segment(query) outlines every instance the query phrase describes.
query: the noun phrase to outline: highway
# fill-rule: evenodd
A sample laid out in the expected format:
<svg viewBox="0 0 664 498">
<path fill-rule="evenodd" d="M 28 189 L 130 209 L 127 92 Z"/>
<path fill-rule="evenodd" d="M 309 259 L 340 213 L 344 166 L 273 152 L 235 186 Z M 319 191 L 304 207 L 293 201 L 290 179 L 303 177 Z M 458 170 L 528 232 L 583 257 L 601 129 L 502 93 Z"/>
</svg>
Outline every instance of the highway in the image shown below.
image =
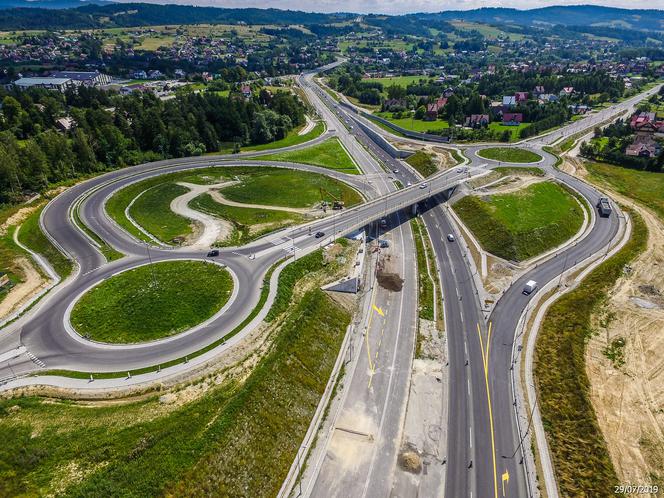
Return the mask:
<svg viewBox="0 0 664 498">
<path fill-rule="evenodd" d="M 264 274 L 280 260 L 312 251 L 324 244 L 384 217 L 389 221 L 391 248 L 385 251 L 394 270 L 404 277 L 404 289 L 397 293 L 373 285 L 371 302 L 382 314 L 367 309 L 372 315 L 353 376 L 347 380 L 348 390 L 334 436 L 320 444 L 328 445 L 307 486 L 308 496 L 390 496 L 407 398 L 417 317 L 414 250 L 406 209 L 421 202 L 422 218 L 431 236 L 443 291 L 449 365 L 449 409 L 445 496 L 498 497 L 504 473 L 510 476 L 505 496 L 530 496 L 521 455 L 530 448 L 519 448 L 520 435 L 516 425 L 511 372 L 517 322 L 533 298 L 520 293 L 526 280 L 534 279 L 542 286 L 558 277 L 564 268 L 605 250 L 619 230 L 616 214 L 606 219 L 593 216 L 593 226 L 581 240 L 521 276 L 499 299 L 490 314 L 482 311 L 472 273 L 460 244 L 446 242 L 445 235 L 455 231 L 442 207 L 443 195 L 471 177 L 484 174 L 499 164 L 476 156 L 482 146 L 464 147 L 470 163 L 438 174 L 424 181 L 406 164 L 392 156 L 359 127 L 359 120 L 384 137 L 390 134 L 339 106 L 313 82 L 313 72 L 298 78 L 309 99 L 328 126 L 328 132 L 312 142 L 317 143 L 333 135 L 338 137 L 365 174 L 351 175 L 301 164 L 260 161 L 260 156 L 271 152 L 226 156 L 166 160 L 114 171 L 75 185 L 52 200 L 41 216 L 45 233 L 78 265 L 74 275 L 53 290 L 27 313 L 0 330 L 0 354 L 24 346 L 26 352 L 0 365 L 0 380 L 8 381 L 0 388 L 10 389 L 17 378 L 32 374 L 45 368 L 101 372 L 121 372 L 162 364 L 197 351 L 225 336 L 247 317 L 258 301 Z M 178 259 L 205 259 L 205 252 L 145 245 L 117 226 L 104 211 L 105 201 L 119 189 L 156 175 L 213 166 L 224 167 L 237 165 L 286 167 L 324 174 L 345 182 L 362 192 L 368 202 L 307 224 L 268 235 L 244 247 L 222 249 L 217 260 L 226 264 L 236 279 L 235 293 L 225 311 L 193 330 L 167 339 L 136 345 L 113 345 L 94 343 L 78 336 L 68 324 L 68 313 L 80 294 L 117 273 L 148 262 Z M 600 194 L 593 187 L 554 168 L 555 158 L 542 150 L 543 146 L 591 127 L 634 105 L 643 95 L 522 144 L 540 153 L 544 160 L 539 164 L 549 175 L 579 192 L 593 207 Z M 128 256 L 109 263 L 71 220 L 70 211 L 80 201 L 80 219 L 103 240 Z M 344 460 L 336 450 L 341 442 L 354 448 L 355 460 Z M 319 230 L 326 234 L 321 240 L 310 236 Z M 393 180 L 412 186 L 398 190 Z M 307 147 L 311 142 L 290 148 Z"/>
<path fill-rule="evenodd" d="M 606 251 L 618 232 L 619 220 L 615 214 L 608 218 L 595 217 L 594 207 L 602 194 L 587 184 L 554 168 L 555 158 L 541 148 L 565 137 L 577 135 L 619 114 L 632 110 L 638 102 L 658 91 L 660 86 L 540 137 L 535 137 L 516 145 L 534 150 L 544 158 L 538 165 L 549 175 L 580 193 L 591 206 L 592 228 L 583 238 L 564 250 L 556 257 L 542 263 L 516 280 L 499 299 L 490 314 L 482 315 L 469 270 L 460 252 L 456 255 L 439 235 L 453 231 L 440 208 L 428 210 L 423 218 L 432 237 L 445 297 L 449 362 L 449 390 L 448 467 L 445 480 L 445 496 L 500 496 L 505 484 L 505 496 L 533 496 L 524 471 L 525 454 L 531 450 L 520 445 L 521 437 L 517 425 L 515 408 L 516 397 L 512 387 L 511 367 L 519 364 L 519 351 L 515 346 L 517 324 L 521 315 L 528 307 L 534 295 L 527 296 L 521 293 L 526 280 L 536 280 L 541 287 L 554 280 L 567 268 L 592 256 Z M 336 106 L 350 121 L 360 120 L 378 134 L 387 138 L 419 144 L 424 142 L 395 136 L 366 119 Z M 472 166 L 493 168 L 502 164 L 476 156 L 477 152 L 490 145 L 462 146 Z"/>
</svg>

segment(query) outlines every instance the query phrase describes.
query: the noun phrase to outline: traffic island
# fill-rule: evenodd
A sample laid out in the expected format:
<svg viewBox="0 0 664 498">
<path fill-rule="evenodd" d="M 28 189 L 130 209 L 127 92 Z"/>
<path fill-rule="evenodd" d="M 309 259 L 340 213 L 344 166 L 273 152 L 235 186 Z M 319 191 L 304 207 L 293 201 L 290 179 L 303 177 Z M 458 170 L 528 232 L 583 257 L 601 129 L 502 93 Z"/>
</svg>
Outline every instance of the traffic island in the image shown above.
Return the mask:
<svg viewBox="0 0 664 498">
<path fill-rule="evenodd" d="M 513 147 L 493 147 L 491 148 L 482 149 L 477 152 L 478 156 L 485 159 L 509 163 L 536 163 L 544 159 L 540 155 L 525 149 Z"/>
<path fill-rule="evenodd" d="M 122 344 L 146 342 L 169 337 L 192 328 L 213 316 L 228 302 L 233 290 L 233 279 L 228 271 L 220 265 L 198 261 L 168 261 L 142 266 L 124 272 L 112 277 L 89 290 L 77 301 L 72 310 L 70 320 L 74 330 L 87 339 L 107 343 Z"/>
</svg>

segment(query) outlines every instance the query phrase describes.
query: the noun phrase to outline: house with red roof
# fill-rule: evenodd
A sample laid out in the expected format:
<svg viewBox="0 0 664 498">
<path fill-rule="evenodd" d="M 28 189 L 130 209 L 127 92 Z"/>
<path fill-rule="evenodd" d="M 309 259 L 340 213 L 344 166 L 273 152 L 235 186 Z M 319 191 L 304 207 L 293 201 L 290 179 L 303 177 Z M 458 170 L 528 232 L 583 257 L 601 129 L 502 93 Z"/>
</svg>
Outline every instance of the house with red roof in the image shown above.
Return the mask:
<svg viewBox="0 0 664 498">
<path fill-rule="evenodd" d="M 523 121 L 523 113 L 503 113 L 503 119 L 502 124 L 509 126 L 516 126 L 520 125 Z"/>
</svg>

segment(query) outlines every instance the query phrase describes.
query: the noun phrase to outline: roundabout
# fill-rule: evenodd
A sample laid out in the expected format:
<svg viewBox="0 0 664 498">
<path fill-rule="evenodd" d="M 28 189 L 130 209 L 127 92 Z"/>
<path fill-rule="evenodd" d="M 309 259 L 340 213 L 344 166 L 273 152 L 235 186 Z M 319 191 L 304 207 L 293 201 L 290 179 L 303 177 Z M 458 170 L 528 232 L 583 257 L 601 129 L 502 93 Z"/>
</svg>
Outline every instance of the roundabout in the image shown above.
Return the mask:
<svg viewBox="0 0 664 498">
<path fill-rule="evenodd" d="M 102 281 L 87 291 L 75 302 L 70 315 L 70 322 L 75 331 L 86 339 L 98 342 L 118 344 L 147 342 L 174 336 L 202 323 L 218 313 L 230 300 L 234 288 L 232 275 L 220 265 L 201 261 L 181 261 L 177 260 L 144 265 L 127 270 Z"/>
</svg>

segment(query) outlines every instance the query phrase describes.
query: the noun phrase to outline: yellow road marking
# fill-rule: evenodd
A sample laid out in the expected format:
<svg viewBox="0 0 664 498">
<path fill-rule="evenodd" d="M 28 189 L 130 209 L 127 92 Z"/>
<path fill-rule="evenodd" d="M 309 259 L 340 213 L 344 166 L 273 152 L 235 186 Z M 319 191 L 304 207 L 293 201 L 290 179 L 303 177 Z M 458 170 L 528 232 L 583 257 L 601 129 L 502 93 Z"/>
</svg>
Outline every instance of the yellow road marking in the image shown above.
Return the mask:
<svg viewBox="0 0 664 498">
<path fill-rule="evenodd" d="M 509 483 L 509 473 L 507 469 L 506 469 L 504 473 L 502 475 L 502 493 L 504 498 L 506 496 L 505 491 L 505 485 Z"/>
<path fill-rule="evenodd" d="M 488 407 L 490 422 L 490 427 L 492 450 L 493 471 L 494 477 L 493 481 L 494 483 L 494 497 L 498 498 L 497 475 L 496 460 L 494 427 L 492 413 L 492 407 L 490 391 L 488 379 L 488 365 L 490 350 L 490 342 L 492 330 L 492 324 L 490 321 L 488 331 L 486 353 L 485 351 L 482 337 L 479 325 L 477 322 L 477 330 L 481 348 L 485 378 L 485 382 L 487 397 Z"/>
<path fill-rule="evenodd" d="M 374 304 L 373 303 L 372 307 L 374 311 L 375 311 L 382 317 L 384 316 L 384 312 L 383 312 L 382 308 L 378 307 Z"/>
</svg>

